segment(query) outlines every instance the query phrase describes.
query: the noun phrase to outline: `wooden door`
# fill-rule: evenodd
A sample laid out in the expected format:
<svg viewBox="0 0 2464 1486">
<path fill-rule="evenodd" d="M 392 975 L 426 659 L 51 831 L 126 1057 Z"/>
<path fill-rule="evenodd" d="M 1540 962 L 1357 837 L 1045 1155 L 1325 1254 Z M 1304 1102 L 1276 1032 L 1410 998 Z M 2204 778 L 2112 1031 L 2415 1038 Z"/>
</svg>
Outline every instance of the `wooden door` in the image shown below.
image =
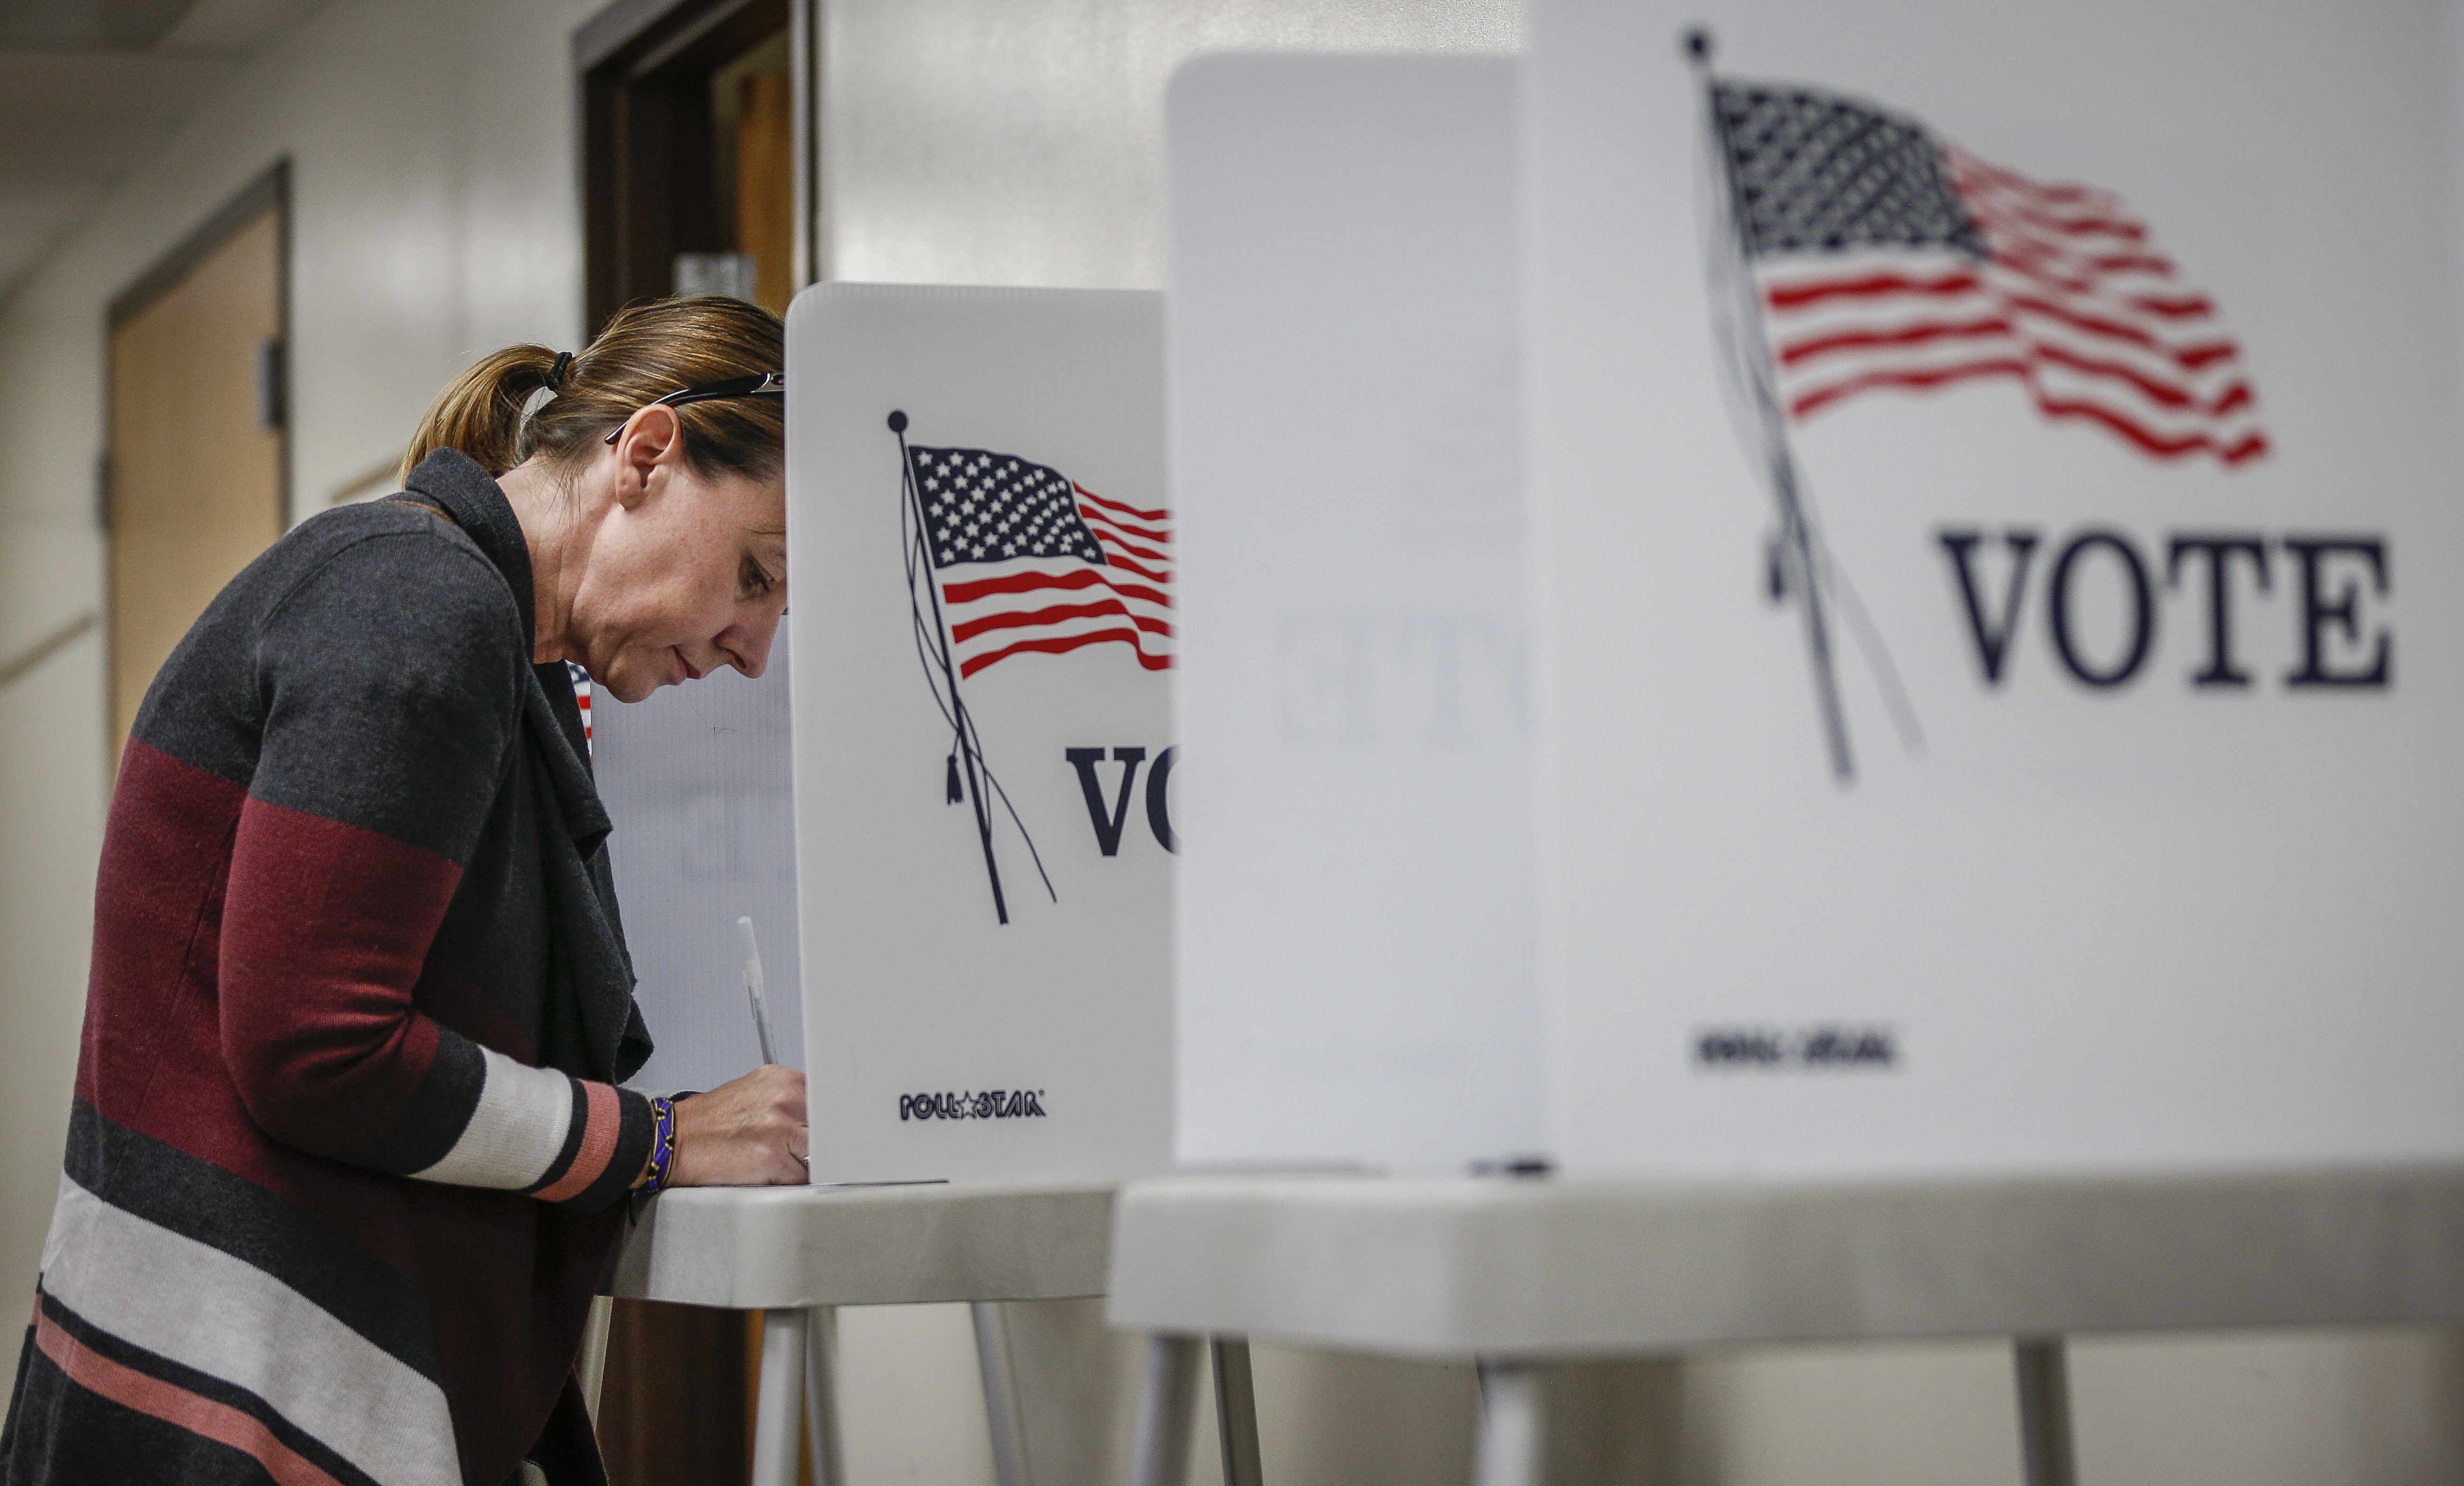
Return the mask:
<svg viewBox="0 0 2464 1486">
<path fill-rule="evenodd" d="M 793 275 L 793 83 L 789 74 L 763 72 L 741 78 L 736 146 L 737 190 L 737 251 L 754 255 L 757 272 L 756 302 L 783 317 L 795 291 Z"/>
<path fill-rule="evenodd" d="M 113 305 L 109 341 L 107 491 L 108 637 L 111 757 L 115 768 L 140 703 L 162 663 L 221 588 L 285 530 L 282 309 L 284 203 L 278 173 L 247 193 Z"/>
</svg>

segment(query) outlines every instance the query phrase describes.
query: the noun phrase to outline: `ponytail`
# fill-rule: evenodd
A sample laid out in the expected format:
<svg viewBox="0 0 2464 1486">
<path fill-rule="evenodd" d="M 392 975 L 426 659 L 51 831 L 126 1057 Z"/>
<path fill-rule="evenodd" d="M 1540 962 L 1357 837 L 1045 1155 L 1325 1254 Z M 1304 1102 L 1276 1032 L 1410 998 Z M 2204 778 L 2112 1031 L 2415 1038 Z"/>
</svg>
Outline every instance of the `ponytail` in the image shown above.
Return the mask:
<svg viewBox="0 0 2464 1486">
<path fill-rule="evenodd" d="M 536 456 L 570 469 L 587 462 L 604 437 L 644 404 L 687 387 L 783 370 L 783 330 L 778 317 L 758 306 L 719 295 L 649 301 L 623 309 L 583 351 L 564 356 L 534 343 L 515 346 L 483 358 L 445 388 L 421 421 L 404 455 L 402 478 L 438 448 L 456 448 L 497 476 Z M 715 400 L 677 407 L 687 462 L 704 475 L 744 474 L 767 482 L 783 470 L 784 399 L 762 397 Z M 555 394 L 526 415 L 525 410 L 543 387 Z"/>
<path fill-rule="evenodd" d="M 537 344 L 522 344 L 495 352 L 465 370 L 433 403 L 415 430 L 403 460 L 397 481 L 407 483 L 410 471 L 433 450 L 446 447 L 463 451 L 494 476 L 502 474 L 522 461 L 519 444 L 525 405 L 534 394 L 546 385 L 559 354 Z"/>
</svg>

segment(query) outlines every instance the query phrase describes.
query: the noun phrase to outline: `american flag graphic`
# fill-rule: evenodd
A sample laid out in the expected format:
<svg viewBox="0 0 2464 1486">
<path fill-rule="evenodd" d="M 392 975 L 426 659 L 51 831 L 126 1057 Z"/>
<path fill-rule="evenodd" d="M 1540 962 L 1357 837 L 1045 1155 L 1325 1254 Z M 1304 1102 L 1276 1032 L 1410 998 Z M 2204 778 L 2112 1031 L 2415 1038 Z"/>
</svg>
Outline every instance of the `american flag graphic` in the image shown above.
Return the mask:
<svg viewBox="0 0 2464 1486">
<path fill-rule="evenodd" d="M 938 582 L 953 658 L 962 680 L 1016 654 L 1063 653 L 1104 643 L 1125 644 L 1148 670 L 1172 666 L 1170 512 L 1146 510 L 1092 493 L 1051 468 L 1007 454 L 970 448 L 908 446 L 907 453 L 924 518 L 923 541 Z"/>
<path fill-rule="evenodd" d="M 2207 456 L 2230 468 L 2263 455 L 2269 447 L 2239 351 L 2211 297 L 2188 282 L 2118 194 L 2088 186 L 2040 184 L 1935 137 L 1917 121 L 1859 100 L 1806 87 L 1712 80 L 1711 106 L 1738 244 L 1755 275 L 1777 394 L 1786 415 L 1798 420 L 1868 390 L 1931 388 L 1987 377 L 2018 382 L 2046 417 L 2091 422 L 2156 459 Z"/>
</svg>

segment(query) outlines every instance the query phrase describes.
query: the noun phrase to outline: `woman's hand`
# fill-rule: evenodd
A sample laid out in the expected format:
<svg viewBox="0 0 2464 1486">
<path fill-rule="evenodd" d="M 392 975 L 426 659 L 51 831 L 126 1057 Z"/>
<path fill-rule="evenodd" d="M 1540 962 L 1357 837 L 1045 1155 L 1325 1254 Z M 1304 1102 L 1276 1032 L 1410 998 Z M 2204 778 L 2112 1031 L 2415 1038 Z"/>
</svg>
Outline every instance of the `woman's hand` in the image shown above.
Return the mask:
<svg viewBox="0 0 2464 1486">
<path fill-rule="evenodd" d="M 804 1074 L 792 1067 L 769 1063 L 718 1087 L 675 1104 L 675 1146 L 669 1186 L 801 1185 L 807 1181 L 808 1136 Z"/>
</svg>

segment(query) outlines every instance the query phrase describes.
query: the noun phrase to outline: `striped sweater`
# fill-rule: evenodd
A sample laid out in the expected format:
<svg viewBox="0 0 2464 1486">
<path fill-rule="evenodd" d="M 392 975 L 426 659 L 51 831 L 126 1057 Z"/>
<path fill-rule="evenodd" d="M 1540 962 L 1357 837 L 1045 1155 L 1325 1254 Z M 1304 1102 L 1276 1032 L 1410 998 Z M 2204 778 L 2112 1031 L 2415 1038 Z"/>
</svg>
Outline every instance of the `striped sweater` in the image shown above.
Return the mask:
<svg viewBox="0 0 2464 1486">
<path fill-rule="evenodd" d="M 588 775 L 574 691 L 561 664 L 532 666 L 533 581 L 524 537 L 499 489 L 476 464 L 449 450 L 420 465 L 407 498 L 329 512 L 287 535 L 225 588 L 165 665 L 143 706 L 121 762 L 99 870 L 93 963 L 65 1169 L 0 1453 L 0 1482 L 278 1482 L 285 1486 L 502 1486 L 531 1458 L 559 1484 L 605 1480 L 571 1373 L 590 1296 L 606 1268 L 651 1137 L 648 1101 L 616 1085 L 648 1057 L 602 843 L 609 826 Z"/>
</svg>

